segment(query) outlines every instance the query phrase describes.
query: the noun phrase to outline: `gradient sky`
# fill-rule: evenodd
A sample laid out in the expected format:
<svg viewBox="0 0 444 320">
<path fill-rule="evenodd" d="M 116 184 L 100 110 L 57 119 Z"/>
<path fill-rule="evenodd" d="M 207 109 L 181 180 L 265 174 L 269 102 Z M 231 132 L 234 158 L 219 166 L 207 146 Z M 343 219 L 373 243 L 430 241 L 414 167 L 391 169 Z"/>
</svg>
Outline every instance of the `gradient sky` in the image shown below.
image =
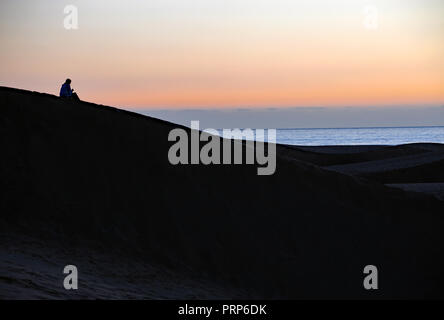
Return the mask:
<svg viewBox="0 0 444 320">
<path fill-rule="evenodd" d="M 218 108 L 235 107 L 340 106 L 439 105 L 444 103 L 444 0 L 383 0 L 379 1 L 341 0 L 309 0 L 305 1 L 285 0 L 169 0 L 124 1 L 104 0 L 63 1 L 45 0 L 1 0 L 0 5 L 0 36 L 1 40 L 0 63 L 0 85 L 58 94 L 59 88 L 66 77 L 73 79 L 73 88 L 77 90 L 82 99 L 109 105 L 148 109 Z M 79 30 L 65 30 L 63 7 L 69 4 L 77 5 L 79 12 Z M 364 9 L 368 4 L 377 8 L 379 13 L 379 27 L 375 30 L 364 27 Z"/>
</svg>

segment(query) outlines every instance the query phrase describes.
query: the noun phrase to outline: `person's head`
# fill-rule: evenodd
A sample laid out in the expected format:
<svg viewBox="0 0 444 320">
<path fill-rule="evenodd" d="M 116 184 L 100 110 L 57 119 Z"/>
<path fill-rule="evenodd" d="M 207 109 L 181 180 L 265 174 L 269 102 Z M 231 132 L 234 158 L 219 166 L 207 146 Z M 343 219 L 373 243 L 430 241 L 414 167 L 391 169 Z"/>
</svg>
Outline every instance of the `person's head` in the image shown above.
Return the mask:
<svg viewBox="0 0 444 320">
<path fill-rule="evenodd" d="M 66 83 L 68 84 L 71 84 L 71 79 L 66 79 Z"/>
</svg>

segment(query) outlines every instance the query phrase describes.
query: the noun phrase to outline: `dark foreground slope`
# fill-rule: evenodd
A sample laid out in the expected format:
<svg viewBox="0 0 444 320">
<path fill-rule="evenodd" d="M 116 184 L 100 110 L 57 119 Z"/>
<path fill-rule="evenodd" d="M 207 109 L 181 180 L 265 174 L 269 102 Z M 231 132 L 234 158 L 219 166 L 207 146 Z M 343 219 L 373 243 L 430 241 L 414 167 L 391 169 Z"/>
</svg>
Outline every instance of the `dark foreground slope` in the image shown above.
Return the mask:
<svg viewBox="0 0 444 320">
<path fill-rule="evenodd" d="M 327 298 L 406 298 L 443 297 L 444 228 L 443 203 L 429 196 L 402 191 L 333 171 L 294 158 L 278 157 L 276 174 L 270 176 L 256 176 L 256 167 L 249 165 L 223 166 L 171 166 L 168 161 L 168 133 L 176 125 L 112 108 L 85 103 L 67 102 L 52 96 L 0 87 L 0 258 L 0 297 L 52 297 L 129 298 L 198 297 Z M 62 290 L 63 268 L 67 263 L 79 266 L 79 289 L 75 294 Z M 380 289 L 371 293 L 363 289 L 363 267 L 370 264 L 376 265 L 380 273 Z"/>
</svg>

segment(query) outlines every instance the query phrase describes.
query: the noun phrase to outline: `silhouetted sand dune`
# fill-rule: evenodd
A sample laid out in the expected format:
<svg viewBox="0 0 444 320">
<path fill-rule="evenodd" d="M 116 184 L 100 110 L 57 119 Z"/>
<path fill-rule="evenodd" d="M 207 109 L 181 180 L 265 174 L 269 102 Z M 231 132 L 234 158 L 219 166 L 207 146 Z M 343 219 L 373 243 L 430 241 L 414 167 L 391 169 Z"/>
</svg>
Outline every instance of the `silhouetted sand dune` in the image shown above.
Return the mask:
<svg viewBox="0 0 444 320">
<path fill-rule="evenodd" d="M 78 264 L 88 280 L 87 290 L 78 292 L 74 297 L 177 297 L 207 297 L 316 298 L 406 298 L 443 297 L 444 228 L 443 203 L 430 196 L 406 192 L 350 175 L 324 169 L 318 166 L 383 158 L 380 148 L 369 150 L 350 161 L 339 162 L 313 152 L 279 147 L 276 173 L 271 176 L 258 176 L 253 165 L 171 166 L 168 161 L 168 132 L 177 125 L 113 108 L 82 102 L 64 101 L 54 96 L 1 87 L 0 92 L 0 213 L 0 236 L 8 241 L 0 241 L 0 254 L 8 264 L 9 276 L 0 277 L 0 297 L 32 297 L 44 288 L 34 283 L 45 283 L 45 294 L 37 297 L 67 297 L 53 273 L 66 264 Z M 370 292 L 363 289 L 363 267 L 370 264 L 377 265 L 381 273 L 380 290 Z M 405 154 L 423 154 L 417 149 L 407 146 L 384 151 L 389 158 Z M 15 281 L 22 272 L 28 274 L 27 281 Z M 174 285 L 181 281 L 187 284 L 180 288 Z M 150 285 L 156 289 L 143 294 Z M 112 276 L 114 265 L 119 275 Z M 16 257 L 17 251 L 28 258 Z M 107 283 L 105 287 L 93 283 Z"/>
<path fill-rule="evenodd" d="M 409 191 L 426 193 L 431 194 L 438 198 L 439 199 L 444 201 L 444 183 L 406 183 L 404 184 L 388 184 L 388 186 L 394 187 Z"/>
<path fill-rule="evenodd" d="M 396 168 L 391 170 L 383 170 L 360 174 L 365 178 L 369 179 L 383 183 L 437 183 L 444 182 L 444 158 L 443 160 L 427 162 L 423 164 L 415 166 L 407 167 Z"/>
<path fill-rule="evenodd" d="M 364 169 L 368 167 L 367 163 L 374 161 L 386 162 L 392 160 L 396 167 L 406 166 L 407 159 L 412 158 L 422 159 L 418 163 L 430 162 L 434 160 L 434 156 L 438 155 L 439 160 L 444 152 L 444 146 L 440 144 L 432 144 L 410 144 L 395 146 L 323 146 L 315 147 L 293 146 L 281 146 L 281 153 L 286 155 L 291 158 L 295 158 L 321 166 L 329 166 L 333 169 L 344 169 L 357 167 L 362 165 Z"/>
<path fill-rule="evenodd" d="M 341 172 L 355 174 L 362 174 L 393 171 L 405 169 L 432 164 L 433 163 L 439 163 L 444 160 L 444 150 L 440 151 L 430 152 L 425 152 L 417 154 L 392 157 L 376 160 L 342 165 L 328 166 L 329 169 Z"/>
</svg>

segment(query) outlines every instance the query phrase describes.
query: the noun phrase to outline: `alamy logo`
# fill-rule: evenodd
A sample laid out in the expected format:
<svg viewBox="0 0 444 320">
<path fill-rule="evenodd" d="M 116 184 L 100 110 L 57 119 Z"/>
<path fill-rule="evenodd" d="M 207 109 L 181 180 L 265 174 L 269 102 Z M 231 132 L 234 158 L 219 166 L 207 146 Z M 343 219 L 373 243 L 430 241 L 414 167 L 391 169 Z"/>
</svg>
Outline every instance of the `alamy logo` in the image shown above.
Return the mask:
<svg viewBox="0 0 444 320">
<path fill-rule="evenodd" d="M 168 153 L 169 162 L 174 165 L 183 164 L 202 164 L 206 165 L 213 164 L 258 164 L 257 175 L 273 175 L 276 169 L 276 129 L 222 129 L 222 140 L 219 132 L 215 129 L 206 129 L 201 132 L 199 130 L 199 121 L 191 121 L 191 144 L 186 130 L 178 128 L 171 130 L 168 136 L 168 140 L 177 142 L 171 146 Z M 206 143 L 200 149 L 200 142 Z M 191 145 L 191 157 L 190 159 L 189 145 Z M 266 144 L 268 146 L 266 155 L 265 148 Z M 221 141 L 222 143 L 222 157 L 221 154 Z M 232 145 L 234 145 L 234 149 L 232 153 Z M 267 131 L 267 140 L 266 136 L 265 131 Z"/>
<path fill-rule="evenodd" d="M 64 274 L 68 274 L 64 279 L 63 285 L 66 290 L 77 290 L 78 288 L 78 271 L 76 266 L 72 265 L 66 265 L 63 271 Z"/>
<path fill-rule="evenodd" d="M 78 25 L 78 9 L 76 6 L 72 5 L 68 5 L 64 7 L 64 14 L 66 15 L 64 19 L 64 28 L 68 30 L 76 30 L 79 28 Z"/>
<path fill-rule="evenodd" d="M 374 30 L 378 29 L 379 25 L 379 15 L 378 10 L 375 6 L 369 5 L 364 8 L 363 13 L 364 11 L 364 19 L 363 24 L 366 29 L 370 30 Z"/>
<path fill-rule="evenodd" d="M 363 273 L 368 275 L 364 278 L 363 285 L 366 290 L 374 290 L 378 289 L 378 270 L 376 266 L 372 265 L 366 265 L 364 269 Z"/>
</svg>

